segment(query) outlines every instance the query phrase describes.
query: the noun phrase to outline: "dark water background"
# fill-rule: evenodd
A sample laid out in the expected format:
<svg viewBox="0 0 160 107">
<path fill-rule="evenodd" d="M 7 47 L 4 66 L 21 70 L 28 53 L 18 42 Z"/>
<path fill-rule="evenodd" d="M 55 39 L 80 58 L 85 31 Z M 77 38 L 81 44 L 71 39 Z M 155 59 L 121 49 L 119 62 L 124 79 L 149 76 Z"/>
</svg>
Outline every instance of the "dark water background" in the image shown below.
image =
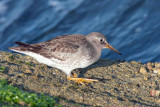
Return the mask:
<svg viewBox="0 0 160 107">
<path fill-rule="evenodd" d="M 0 51 L 10 51 L 7 47 L 15 46 L 13 41 L 20 41 L 28 43 L 36 43 L 48 40 L 58 35 L 69 34 L 76 34 L 76 33 L 85 35 L 91 32 L 100 32 L 106 35 L 108 41 L 112 46 L 121 51 L 123 55 L 121 56 L 109 50 L 103 50 L 102 58 L 108 59 L 123 59 L 127 61 L 133 60 L 138 61 L 145 63 L 149 61 L 154 62 L 160 62 L 160 4 L 160 0 L 0 0 Z"/>
</svg>

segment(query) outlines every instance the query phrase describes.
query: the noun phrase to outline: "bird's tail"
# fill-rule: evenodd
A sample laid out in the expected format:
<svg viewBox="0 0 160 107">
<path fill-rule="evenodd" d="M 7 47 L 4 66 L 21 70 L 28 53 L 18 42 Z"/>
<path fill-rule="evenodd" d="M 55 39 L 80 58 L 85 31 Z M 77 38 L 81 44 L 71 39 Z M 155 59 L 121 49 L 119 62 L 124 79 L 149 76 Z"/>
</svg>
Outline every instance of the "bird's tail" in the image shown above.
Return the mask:
<svg viewBox="0 0 160 107">
<path fill-rule="evenodd" d="M 30 44 L 19 42 L 18 41 L 14 43 L 20 46 L 16 47 L 9 47 L 9 49 L 15 51 L 20 52 L 28 50 L 28 47 L 30 47 Z"/>
<path fill-rule="evenodd" d="M 31 46 L 30 45 L 30 44 L 25 43 L 17 41 L 17 42 L 14 43 L 18 45 L 20 46 L 27 47 Z"/>
</svg>

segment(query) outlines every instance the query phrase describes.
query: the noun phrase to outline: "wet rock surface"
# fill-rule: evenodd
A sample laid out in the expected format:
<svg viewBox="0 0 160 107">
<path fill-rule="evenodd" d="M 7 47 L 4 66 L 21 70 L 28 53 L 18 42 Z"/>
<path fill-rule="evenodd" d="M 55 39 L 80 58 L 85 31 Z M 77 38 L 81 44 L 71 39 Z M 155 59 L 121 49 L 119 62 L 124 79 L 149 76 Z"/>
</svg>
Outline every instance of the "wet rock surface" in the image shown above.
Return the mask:
<svg viewBox="0 0 160 107">
<path fill-rule="evenodd" d="M 114 61 L 110 60 L 103 60 L 101 59 L 92 65 L 86 68 L 82 69 L 75 70 L 73 71 L 77 76 L 82 78 L 85 77 L 89 77 L 93 79 L 98 79 L 99 81 L 84 86 L 76 83 L 72 81 L 68 81 L 66 78 L 66 74 L 59 70 L 39 63 L 31 57 L 22 55 L 21 54 L 4 52 L 0 52 L 0 67 L 5 68 L 0 71 L 0 78 L 7 79 L 8 83 L 21 89 L 27 91 L 37 93 L 43 93 L 47 95 L 55 97 L 59 97 L 58 103 L 65 106 L 113 106 L 160 106 L 160 99 L 158 95 L 149 93 L 153 90 L 159 90 L 160 79 L 159 70 L 159 63 L 142 64 L 134 61 L 130 62 L 119 60 Z"/>
</svg>

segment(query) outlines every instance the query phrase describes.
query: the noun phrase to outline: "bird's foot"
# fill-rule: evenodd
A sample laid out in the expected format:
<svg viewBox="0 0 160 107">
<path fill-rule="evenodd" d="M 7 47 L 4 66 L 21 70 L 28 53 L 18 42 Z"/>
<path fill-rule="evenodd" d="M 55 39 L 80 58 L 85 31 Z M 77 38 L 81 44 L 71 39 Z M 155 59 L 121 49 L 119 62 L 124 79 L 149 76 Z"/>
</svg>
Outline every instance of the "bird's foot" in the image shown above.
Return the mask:
<svg viewBox="0 0 160 107">
<path fill-rule="evenodd" d="M 80 78 L 77 78 L 67 77 L 68 80 L 71 80 L 77 82 L 78 84 L 87 85 L 87 84 L 95 81 L 99 81 L 95 79 Z"/>
</svg>

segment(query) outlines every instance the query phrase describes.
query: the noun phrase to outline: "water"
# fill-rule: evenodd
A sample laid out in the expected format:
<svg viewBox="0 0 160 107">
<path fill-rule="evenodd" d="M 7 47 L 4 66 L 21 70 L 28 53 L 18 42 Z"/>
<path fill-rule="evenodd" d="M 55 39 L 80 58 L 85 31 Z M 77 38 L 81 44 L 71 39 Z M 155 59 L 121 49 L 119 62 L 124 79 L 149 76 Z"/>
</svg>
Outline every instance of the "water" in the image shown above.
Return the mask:
<svg viewBox="0 0 160 107">
<path fill-rule="evenodd" d="M 0 0 L 0 51 L 7 51 L 11 52 L 8 47 L 16 46 L 13 41 L 20 41 L 28 43 L 36 43 L 48 40 L 58 35 L 69 34 L 76 34 L 76 33 L 85 35 L 91 32 L 100 32 L 106 35 L 107 39 L 109 43 L 123 54 L 120 56 L 110 50 L 104 50 L 101 57 L 107 59 L 123 59 L 127 61 L 133 60 L 138 61 L 145 63 L 149 61 L 154 62 L 160 62 L 160 57 L 159 59 L 160 51 L 160 10 L 159 8 L 160 4 L 160 0 L 118 0 L 67 0 L 38 0 L 38 2 L 35 0 Z"/>
</svg>

